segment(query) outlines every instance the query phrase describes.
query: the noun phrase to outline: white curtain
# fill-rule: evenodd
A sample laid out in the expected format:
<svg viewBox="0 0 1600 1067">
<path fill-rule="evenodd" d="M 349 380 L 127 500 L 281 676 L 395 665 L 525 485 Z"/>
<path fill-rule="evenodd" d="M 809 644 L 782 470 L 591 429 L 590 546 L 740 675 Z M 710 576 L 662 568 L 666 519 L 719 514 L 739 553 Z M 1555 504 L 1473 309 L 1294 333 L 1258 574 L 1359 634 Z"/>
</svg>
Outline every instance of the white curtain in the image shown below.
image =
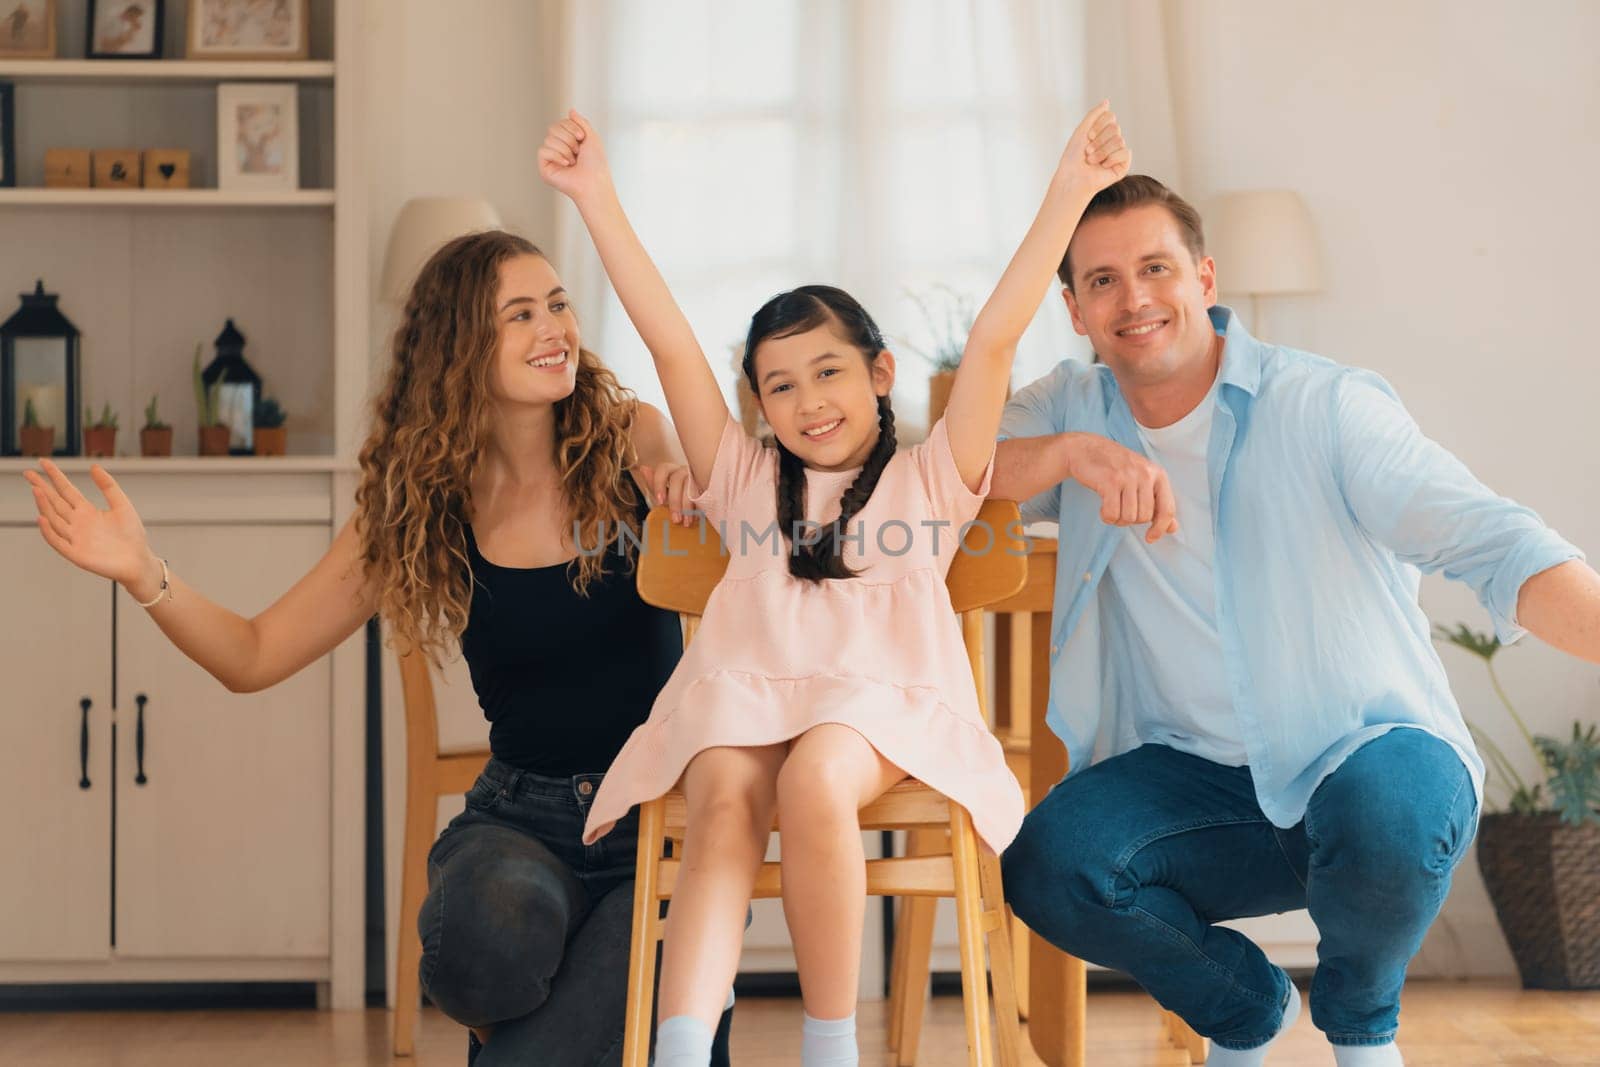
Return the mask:
<svg viewBox="0 0 1600 1067">
<path fill-rule="evenodd" d="M 928 367 L 910 348 L 929 347 L 930 331 L 907 291 L 947 285 L 981 306 L 1030 221 L 1061 149 L 1095 89 L 1086 85 L 1085 4 L 1053 0 L 588 0 L 568 5 L 565 18 L 567 99 L 594 120 L 606 141 L 624 203 L 732 397 L 732 346 L 742 340 L 750 315 L 770 295 L 801 283 L 824 282 L 847 288 L 873 313 L 899 357 L 896 414 L 912 425 L 925 419 Z M 611 292 L 575 211 L 562 203 L 556 259 L 577 298 L 586 340 L 645 400 L 663 399 L 650 358 Z M 1024 385 L 1067 356 L 1086 356 L 1053 285 L 1041 291 L 1041 310 L 1019 351 L 1013 382 Z"/>
<path fill-rule="evenodd" d="M 1085 11 L 1085 71 L 1091 99 L 1110 98 L 1134 155 L 1134 171 L 1153 175 L 1185 197 L 1192 199 L 1184 180 L 1182 131 L 1184 116 L 1171 89 L 1177 73 L 1173 66 L 1191 61 L 1175 34 L 1178 0 L 1087 0 Z"/>
</svg>

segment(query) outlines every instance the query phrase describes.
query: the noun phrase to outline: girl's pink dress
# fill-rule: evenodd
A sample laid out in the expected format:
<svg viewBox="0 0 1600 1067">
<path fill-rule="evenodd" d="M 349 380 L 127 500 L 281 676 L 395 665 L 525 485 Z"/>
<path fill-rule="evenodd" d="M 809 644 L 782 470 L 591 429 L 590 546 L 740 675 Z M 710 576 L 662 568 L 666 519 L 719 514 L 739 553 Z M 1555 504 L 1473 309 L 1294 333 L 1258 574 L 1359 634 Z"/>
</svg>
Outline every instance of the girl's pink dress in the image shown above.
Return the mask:
<svg viewBox="0 0 1600 1067">
<path fill-rule="evenodd" d="M 845 543 L 844 559 L 859 576 L 813 584 L 792 577 L 787 570 L 789 543 L 776 534 L 777 453 L 747 436 L 731 418 L 721 438 L 707 489 L 693 501 L 721 532 L 730 559 L 726 575 L 711 594 L 699 630 L 656 700 L 648 720 L 635 730 L 603 778 L 586 823 L 583 841 L 592 844 L 634 805 L 670 791 L 696 753 L 714 746 L 761 746 L 789 740 L 822 723 L 840 723 L 859 731 L 888 761 L 970 810 L 976 831 L 997 854 L 1015 837 L 1025 813 L 1021 790 L 984 718 L 944 578 L 957 552 L 959 528 L 976 515 L 988 490 L 992 461 L 979 493 L 969 492 L 959 475 L 942 419 L 924 442 L 892 456 L 867 504 L 844 531 L 864 538 Z M 839 499 L 858 473 L 807 471 L 807 520 L 833 520 L 839 513 Z"/>
</svg>

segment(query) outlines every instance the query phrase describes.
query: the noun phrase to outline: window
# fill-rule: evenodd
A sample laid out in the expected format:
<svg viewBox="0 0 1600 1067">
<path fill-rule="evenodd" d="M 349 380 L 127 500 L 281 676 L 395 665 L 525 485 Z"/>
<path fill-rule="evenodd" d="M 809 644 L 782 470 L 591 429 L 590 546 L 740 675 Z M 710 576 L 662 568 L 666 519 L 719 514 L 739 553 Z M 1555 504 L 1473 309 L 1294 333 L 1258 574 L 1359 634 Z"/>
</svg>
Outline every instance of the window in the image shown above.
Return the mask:
<svg viewBox="0 0 1600 1067">
<path fill-rule="evenodd" d="M 894 403 L 903 424 L 924 422 L 929 368 L 910 348 L 931 349 L 928 325 L 907 292 L 947 284 L 981 307 L 1031 220 L 1052 168 L 1081 111 L 1081 24 L 1073 6 L 1047 2 L 780 0 L 608 0 L 574 6 L 570 14 L 571 98 L 604 135 L 620 193 L 638 231 L 686 313 L 731 399 L 737 372 L 733 354 L 756 307 L 778 291 L 811 281 L 847 288 L 872 312 L 900 360 Z M 580 223 L 568 207 L 559 258 L 580 295 L 586 340 L 642 398 L 663 402 L 650 357 L 605 282 Z M 1019 353 L 1012 381 L 1025 385 L 1067 355 L 1084 355 L 1053 284 Z"/>
</svg>

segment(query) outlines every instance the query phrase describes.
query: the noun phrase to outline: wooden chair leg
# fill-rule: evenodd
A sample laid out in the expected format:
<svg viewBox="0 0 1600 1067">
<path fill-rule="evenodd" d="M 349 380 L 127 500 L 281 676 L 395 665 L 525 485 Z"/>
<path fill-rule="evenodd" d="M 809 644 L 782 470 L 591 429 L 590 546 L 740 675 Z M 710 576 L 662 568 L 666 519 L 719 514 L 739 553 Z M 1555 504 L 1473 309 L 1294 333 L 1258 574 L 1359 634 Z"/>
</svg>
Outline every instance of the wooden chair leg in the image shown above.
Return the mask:
<svg viewBox="0 0 1600 1067">
<path fill-rule="evenodd" d="M 978 854 L 981 892 L 983 897 L 983 925 L 988 939 L 990 971 L 993 989 L 996 1048 L 1000 1067 L 1020 1067 L 1022 1060 L 1022 1037 L 1015 977 L 1016 969 L 1011 950 L 1011 919 L 1004 901 L 998 855 L 979 841 Z"/>
<path fill-rule="evenodd" d="M 414 1053 L 415 1031 L 420 1005 L 420 959 L 422 948 L 416 923 L 427 892 L 427 856 L 432 843 L 437 814 L 437 800 L 431 781 L 412 778 L 408 778 L 401 866 L 401 893 L 396 962 L 392 1045 L 394 1056 L 409 1057 Z"/>
<path fill-rule="evenodd" d="M 660 909 L 657 892 L 664 828 L 665 803 L 659 798 L 641 805 L 639 819 L 625 1026 L 622 1067 L 648 1067 L 650 1028 L 655 980 L 656 945 L 661 933 Z"/>
<path fill-rule="evenodd" d="M 906 948 L 900 973 L 892 976 L 892 984 L 900 994 L 898 1002 L 892 1005 L 890 1022 L 897 1067 L 911 1067 L 916 1062 L 925 1010 L 938 898 L 917 896 L 905 898 L 901 911 L 903 920 L 896 934 L 896 957 L 902 944 Z M 945 831 L 910 831 L 908 836 L 907 855 L 916 856 L 942 854 L 947 836 Z"/>
<path fill-rule="evenodd" d="M 903 996 L 892 1024 L 897 1025 L 896 1067 L 912 1067 L 916 1062 L 926 1007 L 932 944 L 937 911 L 937 897 L 907 897 L 904 909 L 905 921 L 901 934 L 906 940 L 908 948 L 903 983 Z"/>
<path fill-rule="evenodd" d="M 892 1051 L 899 1050 L 903 1029 L 903 1015 L 907 984 L 906 959 L 909 949 L 909 942 L 906 936 L 906 928 L 909 915 L 911 898 L 907 897 L 896 901 L 894 915 L 894 938 L 890 968 L 889 994 L 887 1007 L 888 1019 L 887 1046 Z"/>
<path fill-rule="evenodd" d="M 1177 1047 L 1186 1051 L 1192 1064 L 1197 1065 L 1205 1063 L 1209 1053 L 1209 1041 L 1194 1030 L 1177 1014 L 1163 1009 L 1164 1025 L 1169 1041 Z"/>
<path fill-rule="evenodd" d="M 986 970 L 983 955 L 984 940 L 983 915 L 976 836 L 968 812 L 951 801 L 951 845 L 962 977 L 964 1018 L 968 1047 L 968 1061 L 971 1067 L 993 1067 Z"/>
<path fill-rule="evenodd" d="M 1029 992 L 1030 988 L 1029 945 L 1030 941 L 1028 928 L 1007 908 L 1007 914 L 1010 925 L 1010 944 L 1015 965 L 1014 969 L 1018 1011 L 1019 1018 L 1025 1022 L 1029 1016 Z"/>
</svg>

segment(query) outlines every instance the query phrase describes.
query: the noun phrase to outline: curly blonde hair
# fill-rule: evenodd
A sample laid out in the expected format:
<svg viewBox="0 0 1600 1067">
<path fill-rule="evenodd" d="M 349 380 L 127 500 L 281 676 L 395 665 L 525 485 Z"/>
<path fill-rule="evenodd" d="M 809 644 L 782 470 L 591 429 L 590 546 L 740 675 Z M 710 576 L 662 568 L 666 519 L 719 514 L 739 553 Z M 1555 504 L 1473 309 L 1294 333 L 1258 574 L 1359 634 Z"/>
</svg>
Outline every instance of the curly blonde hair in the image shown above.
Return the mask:
<svg viewBox="0 0 1600 1067">
<path fill-rule="evenodd" d="M 491 438 L 494 413 L 489 389 L 500 336 L 495 306 L 501 263 L 516 256 L 544 254 L 528 240 L 499 230 L 459 237 L 443 247 L 424 265 L 411 289 L 393 344 L 393 364 L 374 406 L 372 429 L 360 452 L 361 479 L 356 494 L 356 524 L 365 576 L 377 589 L 379 612 L 402 647 L 421 649 L 435 662 L 456 647 L 468 621 L 472 592 L 465 526 L 472 514 L 471 488 Z M 621 525 L 633 526 L 638 497 L 627 471 L 636 461 L 630 436 L 638 400 L 591 351 L 580 350 L 573 394 L 556 403 L 555 460 L 583 550 L 568 571 L 580 596 L 603 571 L 606 553 L 594 547 L 632 541 L 621 537 Z"/>
</svg>

